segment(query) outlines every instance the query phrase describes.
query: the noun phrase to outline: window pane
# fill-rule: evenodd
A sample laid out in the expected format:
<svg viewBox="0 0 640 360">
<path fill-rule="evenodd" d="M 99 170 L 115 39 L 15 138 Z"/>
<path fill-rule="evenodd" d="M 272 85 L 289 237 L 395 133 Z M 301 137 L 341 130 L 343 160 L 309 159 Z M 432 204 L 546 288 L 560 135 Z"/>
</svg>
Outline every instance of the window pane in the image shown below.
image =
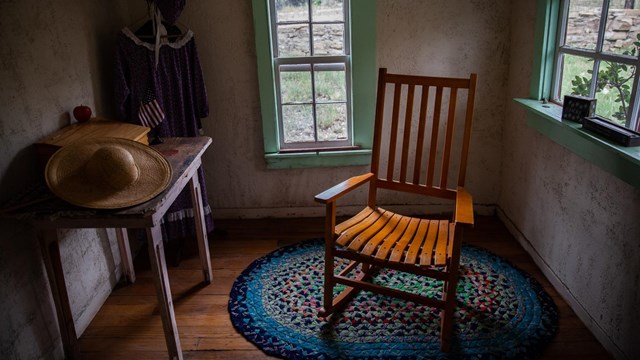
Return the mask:
<svg viewBox="0 0 640 360">
<path fill-rule="evenodd" d="M 346 104 L 341 103 L 339 104 L 317 104 L 318 130 L 318 140 L 321 141 L 347 140 L 347 127 Z"/>
<path fill-rule="evenodd" d="M 609 8 L 605 36 L 605 40 L 603 44 L 603 51 L 619 54 L 637 56 L 637 49 L 633 42 L 638 41 L 637 36 L 639 29 L 637 25 L 640 25 L 640 15 L 638 10 L 633 9 L 625 9 L 625 0 L 618 0 L 616 1 L 611 1 Z M 640 1 L 634 1 L 639 4 L 634 6 L 637 9 L 640 5 Z"/>
<path fill-rule="evenodd" d="M 605 117 L 624 126 L 626 122 L 627 113 L 629 108 L 630 97 L 632 89 L 633 79 L 635 72 L 635 67 L 618 63 L 606 62 L 601 62 L 598 74 L 598 78 L 596 95 L 597 101 L 596 113 Z"/>
<path fill-rule="evenodd" d="M 343 21 L 343 0 L 314 0 L 312 3 L 312 19 L 314 22 L 327 21 Z"/>
<path fill-rule="evenodd" d="M 603 1 L 591 0 L 571 0 L 569 6 L 569 11 L 565 41 L 566 46 L 584 49 L 595 50 L 597 41 L 597 37 L 600 24 Z"/>
<path fill-rule="evenodd" d="M 574 95 L 589 96 L 590 86 L 592 79 L 593 60 L 581 57 L 564 54 L 562 57 L 561 80 L 559 92 L 559 98 L 555 100 L 563 101 L 564 95 Z"/>
<path fill-rule="evenodd" d="M 312 112 L 312 105 L 282 105 L 282 116 L 284 143 L 305 142 L 311 142 L 315 141 L 314 130 L 314 124 Z"/>
<path fill-rule="evenodd" d="M 311 75 L 311 71 L 281 71 L 286 66 L 281 66 L 280 80 L 281 94 L 281 99 L 283 103 L 302 102 L 310 103 L 312 100 Z"/>
<path fill-rule="evenodd" d="M 325 25 L 317 24 L 313 26 L 314 55 L 344 55 L 344 26 L 340 24 Z"/>
<path fill-rule="evenodd" d="M 276 12 L 271 19 L 277 21 L 271 37 L 275 44 L 273 63 L 277 80 L 275 84 L 278 98 L 278 128 L 281 134 L 280 147 L 285 149 L 332 146 L 328 143 L 346 144 L 351 136 L 350 100 L 347 87 L 349 76 L 346 64 L 350 52 L 348 46 L 349 20 L 345 13 L 349 4 L 344 0 L 272 0 L 271 8 Z M 322 57 L 332 57 L 333 63 L 320 62 Z"/>
<path fill-rule="evenodd" d="M 277 27 L 278 35 L 278 57 L 299 56 L 310 56 L 310 40 L 309 25 L 280 25 Z"/>
<path fill-rule="evenodd" d="M 302 21 L 308 21 L 309 18 L 308 13 L 308 0 L 276 0 L 275 2 L 277 17 L 277 22 Z"/>
<path fill-rule="evenodd" d="M 326 65 L 317 65 L 314 67 L 315 71 L 315 82 L 316 100 L 317 102 L 338 101 L 346 101 L 346 85 L 344 64 L 328 64 Z M 329 67 L 334 66 L 342 70 L 326 71 L 322 71 L 323 66 Z"/>
</svg>

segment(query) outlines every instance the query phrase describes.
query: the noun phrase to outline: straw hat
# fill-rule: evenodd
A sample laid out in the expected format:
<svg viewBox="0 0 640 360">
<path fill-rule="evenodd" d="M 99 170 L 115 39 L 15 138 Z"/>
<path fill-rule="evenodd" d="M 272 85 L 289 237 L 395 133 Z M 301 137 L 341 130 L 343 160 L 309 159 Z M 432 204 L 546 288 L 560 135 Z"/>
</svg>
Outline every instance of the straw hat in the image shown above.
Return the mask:
<svg viewBox="0 0 640 360">
<path fill-rule="evenodd" d="M 167 187 L 172 175 L 170 164 L 159 152 L 146 145 L 127 139 L 105 137 L 77 141 L 61 148 L 49 159 L 45 171 L 46 182 L 53 193 L 69 203 L 84 207 L 102 209 L 113 209 L 133 206 L 149 200 L 159 194 Z"/>
</svg>

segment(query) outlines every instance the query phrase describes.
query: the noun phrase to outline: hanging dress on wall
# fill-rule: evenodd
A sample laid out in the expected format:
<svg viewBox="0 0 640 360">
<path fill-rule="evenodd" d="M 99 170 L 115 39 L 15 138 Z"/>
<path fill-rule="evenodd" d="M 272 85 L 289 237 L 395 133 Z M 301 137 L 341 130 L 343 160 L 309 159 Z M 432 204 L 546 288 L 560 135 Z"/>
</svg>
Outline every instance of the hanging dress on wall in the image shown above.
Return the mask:
<svg viewBox="0 0 640 360">
<path fill-rule="evenodd" d="M 154 44 L 143 41 L 127 27 L 118 34 L 116 47 L 115 92 L 118 118 L 133 123 L 153 127 L 152 132 L 159 137 L 193 137 L 201 135 L 201 118 L 208 116 L 208 101 L 193 32 L 189 30 L 172 41 L 166 36 Z M 173 204 L 163 219 L 163 231 L 166 241 L 195 235 L 194 217 L 190 191 L 186 187 Z M 213 222 L 207 196 L 202 166 L 198 171 L 206 222 L 207 232 L 213 231 Z M 156 104 L 150 107 L 149 103 Z"/>
</svg>

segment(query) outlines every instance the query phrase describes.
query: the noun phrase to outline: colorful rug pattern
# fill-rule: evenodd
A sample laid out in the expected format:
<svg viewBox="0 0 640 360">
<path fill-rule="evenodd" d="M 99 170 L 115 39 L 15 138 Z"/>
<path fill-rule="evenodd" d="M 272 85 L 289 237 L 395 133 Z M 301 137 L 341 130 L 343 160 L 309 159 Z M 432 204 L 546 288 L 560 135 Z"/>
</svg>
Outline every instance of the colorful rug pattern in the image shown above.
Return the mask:
<svg viewBox="0 0 640 360">
<path fill-rule="evenodd" d="M 324 264 L 323 241 L 311 240 L 279 249 L 255 261 L 236 279 L 230 295 L 229 310 L 235 328 L 267 354 L 289 359 L 522 359 L 535 358 L 554 335 L 557 327 L 557 311 L 552 299 L 534 279 L 514 267 L 503 259 L 484 250 L 466 245 L 462 247 L 461 276 L 457 289 L 457 306 L 455 319 L 453 350 L 449 353 L 440 352 L 438 310 L 411 302 L 362 291 L 344 311 L 327 318 L 317 317 L 317 309 L 321 307 Z M 414 292 L 441 296 L 442 282 L 384 269 L 375 278 L 375 282 Z"/>
</svg>

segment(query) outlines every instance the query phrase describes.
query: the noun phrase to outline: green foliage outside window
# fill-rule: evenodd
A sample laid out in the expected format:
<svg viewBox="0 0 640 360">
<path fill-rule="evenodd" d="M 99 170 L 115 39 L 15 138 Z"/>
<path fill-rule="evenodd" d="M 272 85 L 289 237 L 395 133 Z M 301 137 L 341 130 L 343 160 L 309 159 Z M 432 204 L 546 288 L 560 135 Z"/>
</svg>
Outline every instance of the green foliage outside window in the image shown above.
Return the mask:
<svg viewBox="0 0 640 360">
<path fill-rule="evenodd" d="M 628 66 L 624 64 L 612 62 L 603 62 L 598 73 L 596 88 L 596 92 L 614 91 L 615 97 L 614 102 L 618 105 L 618 109 L 612 112 L 612 117 L 620 121 L 624 124 L 627 118 L 631 94 L 631 88 L 636 70 L 635 66 Z M 572 92 L 577 95 L 586 96 L 590 96 L 591 79 L 584 76 L 577 75 L 572 81 Z M 637 34 L 634 46 L 624 51 L 622 55 L 636 57 L 640 50 L 640 34 Z M 593 70 L 588 70 L 589 75 L 593 75 Z"/>
</svg>

